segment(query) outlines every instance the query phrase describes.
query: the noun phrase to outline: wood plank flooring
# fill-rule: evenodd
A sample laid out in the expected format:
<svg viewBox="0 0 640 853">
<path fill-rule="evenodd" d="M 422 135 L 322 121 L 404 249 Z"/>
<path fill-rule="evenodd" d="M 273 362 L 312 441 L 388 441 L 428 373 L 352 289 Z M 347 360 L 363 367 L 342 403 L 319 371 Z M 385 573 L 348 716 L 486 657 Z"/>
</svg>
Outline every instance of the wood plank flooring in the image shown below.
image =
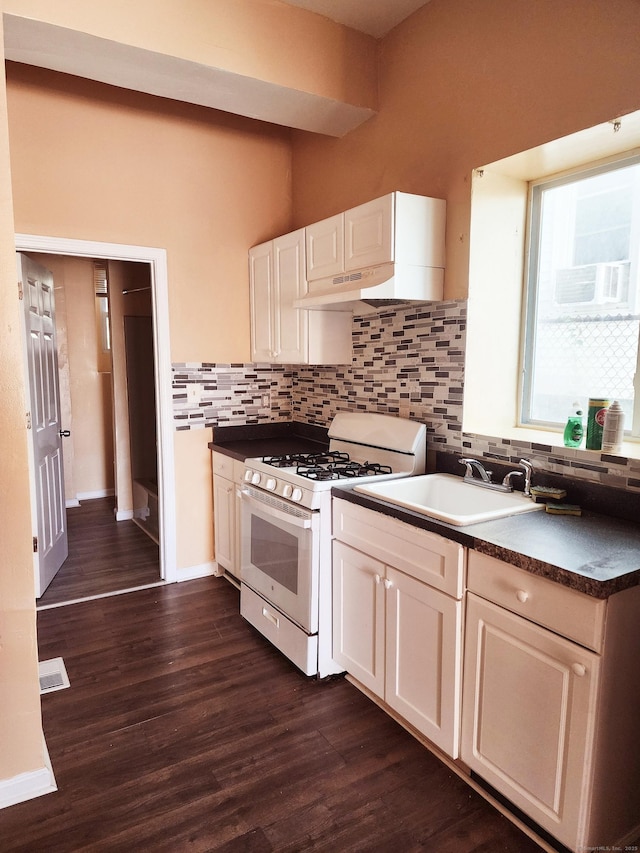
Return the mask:
<svg viewBox="0 0 640 853">
<path fill-rule="evenodd" d="M 131 520 L 117 522 L 114 517 L 114 499 L 110 497 L 83 501 L 81 506 L 67 509 L 67 519 L 69 542 L 69 556 L 45 592 L 37 601 L 37 607 L 51 605 L 142 586 L 160 581 L 159 558 L 159 549 L 155 542 Z"/>
<path fill-rule="evenodd" d="M 0 850 L 59 853 L 70 851 L 221 851 L 245 853 L 268 851 L 355 851 L 459 853 L 535 853 L 541 849 L 342 677 L 320 681 L 305 677 L 239 616 L 238 592 L 222 578 L 209 577 L 38 612 L 39 659 L 63 656 L 72 686 L 42 697 L 44 730 L 59 791 L 0 811 Z"/>
</svg>

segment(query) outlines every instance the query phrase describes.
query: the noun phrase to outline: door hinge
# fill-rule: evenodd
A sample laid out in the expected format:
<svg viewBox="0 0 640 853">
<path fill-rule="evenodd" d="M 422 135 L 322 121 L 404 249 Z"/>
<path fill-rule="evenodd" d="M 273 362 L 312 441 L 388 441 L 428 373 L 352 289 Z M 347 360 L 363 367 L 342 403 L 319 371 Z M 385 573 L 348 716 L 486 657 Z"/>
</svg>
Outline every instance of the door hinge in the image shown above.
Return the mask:
<svg viewBox="0 0 640 853">
<path fill-rule="evenodd" d="M 33 552 L 36 553 L 38 552 L 38 538 L 39 537 L 35 536 L 33 538 Z"/>
<path fill-rule="evenodd" d="M 32 427 L 32 423 L 31 412 L 27 412 L 26 415 L 26 427 L 29 431 Z"/>
<path fill-rule="evenodd" d="M 24 296 L 23 283 L 24 282 L 20 281 L 18 283 L 18 294 L 19 300 L 23 300 Z"/>
</svg>

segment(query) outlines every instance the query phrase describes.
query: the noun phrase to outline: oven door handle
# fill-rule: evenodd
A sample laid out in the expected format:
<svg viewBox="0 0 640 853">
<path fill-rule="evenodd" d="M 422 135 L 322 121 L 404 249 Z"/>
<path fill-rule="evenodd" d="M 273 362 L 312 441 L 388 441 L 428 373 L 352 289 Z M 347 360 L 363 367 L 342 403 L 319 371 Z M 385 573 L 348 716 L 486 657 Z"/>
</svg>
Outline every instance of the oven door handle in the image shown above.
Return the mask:
<svg viewBox="0 0 640 853">
<path fill-rule="evenodd" d="M 261 510 L 269 516 L 296 527 L 306 529 L 312 527 L 312 521 L 311 517 L 302 517 L 297 514 L 291 513 L 283 509 L 279 509 L 250 495 L 247 491 L 241 489 L 240 496 L 242 501 L 255 508 Z"/>
</svg>

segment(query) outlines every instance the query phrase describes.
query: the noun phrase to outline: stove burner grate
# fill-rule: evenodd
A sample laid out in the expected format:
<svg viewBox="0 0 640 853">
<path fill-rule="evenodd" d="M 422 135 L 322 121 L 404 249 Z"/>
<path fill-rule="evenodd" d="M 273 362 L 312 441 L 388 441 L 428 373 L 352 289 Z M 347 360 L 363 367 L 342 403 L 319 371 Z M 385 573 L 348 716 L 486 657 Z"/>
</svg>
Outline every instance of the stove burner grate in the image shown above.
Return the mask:
<svg viewBox="0 0 640 853">
<path fill-rule="evenodd" d="M 350 461 L 347 456 L 347 461 L 332 462 L 299 466 L 296 471 L 297 474 L 308 479 L 323 481 L 386 474 L 392 474 L 392 467 L 376 463 L 361 463 Z"/>
<path fill-rule="evenodd" d="M 341 477 L 358 477 L 387 474 L 391 474 L 393 469 L 389 466 L 376 463 L 364 462 L 366 463 L 350 462 L 346 464 L 329 465 L 329 467 Z"/>
<path fill-rule="evenodd" d="M 349 454 L 337 451 L 321 451 L 323 452 L 285 454 L 273 456 L 266 456 L 262 458 L 263 462 L 271 466 L 278 468 L 294 467 L 299 466 L 308 468 L 335 463 L 345 463 L 349 462 Z"/>
</svg>

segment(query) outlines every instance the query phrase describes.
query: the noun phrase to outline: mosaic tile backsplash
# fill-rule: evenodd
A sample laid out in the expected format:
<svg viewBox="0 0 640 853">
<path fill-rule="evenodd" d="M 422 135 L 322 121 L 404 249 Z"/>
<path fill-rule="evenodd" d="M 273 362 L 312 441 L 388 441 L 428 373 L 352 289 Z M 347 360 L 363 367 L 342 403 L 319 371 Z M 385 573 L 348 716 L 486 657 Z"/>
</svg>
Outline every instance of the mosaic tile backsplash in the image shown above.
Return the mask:
<svg viewBox="0 0 640 853">
<path fill-rule="evenodd" d="M 337 411 L 372 411 L 412 418 L 426 423 L 430 449 L 494 459 L 510 463 L 525 455 L 541 470 L 640 492 L 640 460 L 609 456 L 591 451 L 573 450 L 532 443 L 462 433 L 462 415 L 466 318 L 466 301 L 460 300 L 392 308 L 353 319 L 353 360 L 350 367 L 255 364 L 183 363 L 173 364 L 174 423 L 177 430 L 295 420 L 326 427 Z"/>
</svg>

